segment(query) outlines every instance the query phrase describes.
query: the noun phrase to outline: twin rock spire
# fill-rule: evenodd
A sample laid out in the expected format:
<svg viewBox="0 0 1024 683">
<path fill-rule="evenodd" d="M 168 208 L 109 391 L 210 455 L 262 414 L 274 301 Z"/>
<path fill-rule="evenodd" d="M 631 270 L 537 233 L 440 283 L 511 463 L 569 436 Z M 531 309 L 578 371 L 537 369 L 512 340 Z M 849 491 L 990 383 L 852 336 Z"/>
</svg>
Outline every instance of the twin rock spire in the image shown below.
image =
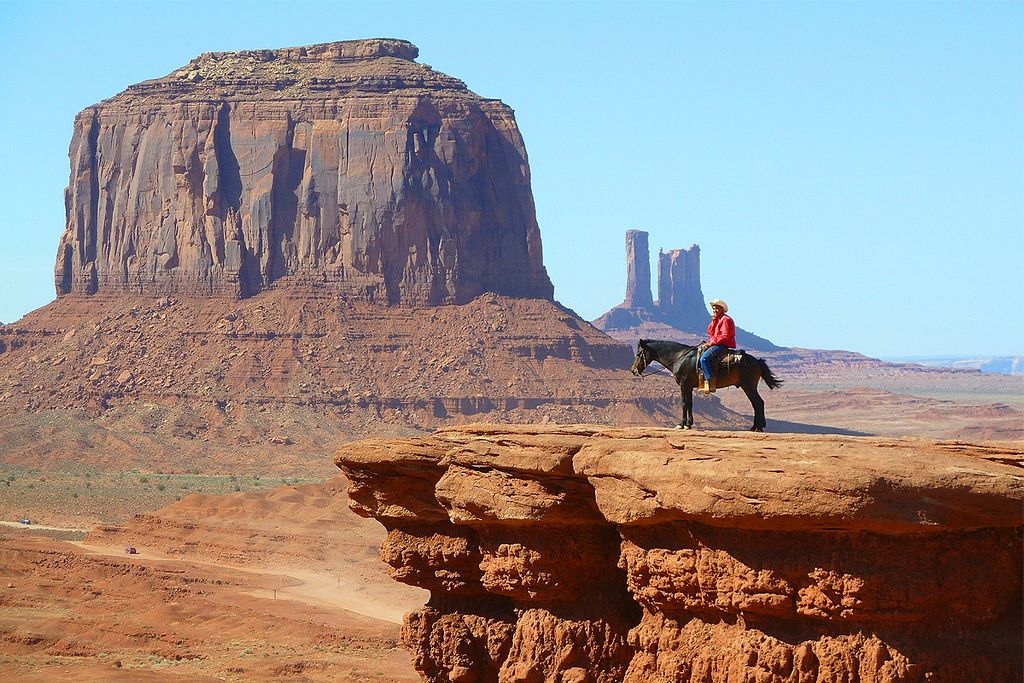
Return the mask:
<svg viewBox="0 0 1024 683">
<path fill-rule="evenodd" d="M 626 236 L 627 275 L 626 294 L 622 307 L 657 311 L 674 322 L 675 326 L 685 330 L 707 326 L 710 317 L 705 305 L 700 280 L 700 250 L 698 245 L 692 245 L 686 249 L 659 250 L 658 261 L 658 298 L 655 302 L 652 297 L 648 233 L 640 230 L 627 230 Z"/>
</svg>

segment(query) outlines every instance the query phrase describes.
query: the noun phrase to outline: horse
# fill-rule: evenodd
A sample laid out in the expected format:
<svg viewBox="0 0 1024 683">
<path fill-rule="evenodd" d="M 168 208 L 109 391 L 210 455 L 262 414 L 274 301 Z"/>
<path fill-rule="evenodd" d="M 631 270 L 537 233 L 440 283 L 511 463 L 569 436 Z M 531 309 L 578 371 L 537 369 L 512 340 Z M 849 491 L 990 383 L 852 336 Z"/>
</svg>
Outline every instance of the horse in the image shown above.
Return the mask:
<svg viewBox="0 0 1024 683">
<path fill-rule="evenodd" d="M 640 339 L 631 371 L 638 378 L 652 362 L 658 362 L 672 373 L 680 387 L 683 416 L 676 428 L 689 429 L 693 427 L 693 389 L 697 386 L 699 351 L 699 346 L 689 346 L 670 341 Z M 751 431 L 763 432 L 766 425 L 764 402 L 757 390 L 759 381 L 763 380 L 772 391 L 784 383 L 775 377 L 764 360 L 745 354 L 740 362 L 725 366 L 717 366 L 714 380 L 717 387 L 737 386 L 743 389 L 754 410 L 754 421 Z"/>
</svg>

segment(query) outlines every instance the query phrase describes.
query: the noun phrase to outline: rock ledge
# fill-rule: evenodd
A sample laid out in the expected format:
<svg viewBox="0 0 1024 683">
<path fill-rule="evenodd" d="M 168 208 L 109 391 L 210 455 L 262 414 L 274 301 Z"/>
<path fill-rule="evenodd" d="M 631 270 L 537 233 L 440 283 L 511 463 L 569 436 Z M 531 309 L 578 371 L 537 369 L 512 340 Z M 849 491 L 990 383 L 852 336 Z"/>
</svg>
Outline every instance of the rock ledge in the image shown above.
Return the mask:
<svg viewBox="0 0 1024 683">
<path fill-rule="evenodd" d="M 1021 531 L 1024 520 L 1024 451 L 1011 445 L 785 435 L 689 434 L 657 429 L 613 429 L 591 426 L 524 426 L 470 425 L 415 439 L 358 441 L 339 448 L 336 461 L 350 479 L 350 505 L 358 514 L 379 519 L 390 532 L 381 552 L 397 580 L 430 589 L 430 603 L 406 617 L 402 640 L 413 650 L 415 666 L 428 681 L 793 681 L 1007 681 L 1021 678 Z"/>
</svg>

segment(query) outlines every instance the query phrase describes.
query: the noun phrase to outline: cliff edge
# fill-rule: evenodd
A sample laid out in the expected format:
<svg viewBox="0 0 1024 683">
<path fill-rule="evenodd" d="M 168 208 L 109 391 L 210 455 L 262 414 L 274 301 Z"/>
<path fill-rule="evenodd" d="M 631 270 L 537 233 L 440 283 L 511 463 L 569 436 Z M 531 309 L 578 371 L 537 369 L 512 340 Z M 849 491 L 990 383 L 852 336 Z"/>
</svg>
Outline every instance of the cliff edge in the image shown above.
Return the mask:
<svg viewBox="0 0 1024 683">
<path fill-rule="evenodd" d="M 397 580 L 430 589 L 428 605 L 406 616 L 402 637 L 425 681 L 609 682 L 728 681 L 1016 681 L 1022 676 L 1021 533 L 1024 520 L 1024 451 L 1007 445 L 862 438 L 720 433 L 696 435 L 646 428 L 469 425 L 414 439 L 357 441 L 340 447 L 335 461 L 350 479 L 350 506 L 360 515 L 377 518 L 389 531 L 381 552 Z"/>
</svg>

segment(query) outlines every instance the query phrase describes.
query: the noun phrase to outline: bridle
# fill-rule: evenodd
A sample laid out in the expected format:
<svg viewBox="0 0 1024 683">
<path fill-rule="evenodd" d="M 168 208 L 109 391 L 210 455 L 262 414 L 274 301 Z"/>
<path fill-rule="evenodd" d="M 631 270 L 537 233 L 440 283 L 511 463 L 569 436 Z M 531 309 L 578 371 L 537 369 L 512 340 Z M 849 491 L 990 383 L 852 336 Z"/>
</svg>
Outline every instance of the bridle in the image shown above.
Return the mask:
<svg viewBox="0 0 1024 683">
<path fill-rule="evenodd" d="M 643 364 L 641 368 L 637 371 L 636 376 L 641 378 L 644 376 L 643 373 L 650 364 L 646 354 L 647 350 L 641 345 L 638 345 L 637 357 L 641 360 Z"/>
</svg>

